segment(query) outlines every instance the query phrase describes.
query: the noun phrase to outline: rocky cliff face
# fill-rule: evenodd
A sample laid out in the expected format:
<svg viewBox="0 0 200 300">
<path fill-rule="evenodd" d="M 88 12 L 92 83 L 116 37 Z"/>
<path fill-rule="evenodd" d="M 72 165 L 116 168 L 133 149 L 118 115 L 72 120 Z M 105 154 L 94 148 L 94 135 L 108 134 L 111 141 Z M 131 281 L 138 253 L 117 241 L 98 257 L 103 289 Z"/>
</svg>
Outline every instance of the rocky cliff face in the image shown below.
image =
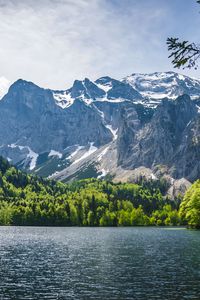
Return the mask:
<svg viewBox="0 0 200 300">
<path fill-rule="evenodd" d="M 7 158 L 20 167 L 38 174 L 64 180 L 94 176 L 103 177 L 110 174 L 115 180 L 132 180 L 136 177 L 142 175 L 155 179 L 162 176 L 167 176 L 171 182 L 182 179 L 192 181 L 200 177 L 200 119 L 199 106 L 200 82 L 191 78 L 171 72 L 166 73 L 142 74 L 134 74 L 120 81 L 107 77 L 103 77 L 93 82 L 86 78 L 82 81 L 76 80 L 71 88 L 61 91 L 55 91 L 41 88 L 30 82 L 19 80 L 12 85 L 7 93 L 0 102 L 0 154 Z M 167 94 L 168 98 L 162 98 Z"/>
<path fill-rule="evenodd" d="M 52 91 L 43 89 L 31 83 L 25 81 L 19 80 L 11 86 L 7 95 L 0 101 L 0 129 L 1 153 L 12 159 L 15 164 L 24 159 L 27 162 L 26 156 L 31 159 L 31 155 L 39 156 L 39 154 L 54 150 L 62 154 L 65 149 L 70 146 L 79 145 L 85 146 L 92 142 L 98 147 L 112 140 L 112 135 L 109 129 L 102 124 L 101 116 L 90 106 L 85 104 L 81 99 L 77 99 L 68 109 L 63 109 L 55 103 Z"/>
<path fill-rule="evenodd" d="M 153 170 L 160 165 L 166 166 L 170 175 L 176 178 L 180 178 L 185 177 L 190 180 L 193 180 L 199 176 L 200 172 L 200 161 L 199 142 L 199 125 L 200 115 L 198 114 L 198 110 L 194 102 L 186 95 L 178 97 L 174 102 L 165 98 L 155 111 L 151 121 L 138 129 L 134 123 L 127 122 L 127 118 L 123 125 L 123 133 L 120 137 L 118 142 L 119 164 L 126 169 L 134 169 L 143 166 Z M 190 157 L 190 161 L 186 160 L 187 156 Z M 128 143 L 129 147 L 125 147 Z M 192 165 L 194 161 L 196 165 Z M 195 138 L 193 135 L 195 131 Z"/>
</svg>

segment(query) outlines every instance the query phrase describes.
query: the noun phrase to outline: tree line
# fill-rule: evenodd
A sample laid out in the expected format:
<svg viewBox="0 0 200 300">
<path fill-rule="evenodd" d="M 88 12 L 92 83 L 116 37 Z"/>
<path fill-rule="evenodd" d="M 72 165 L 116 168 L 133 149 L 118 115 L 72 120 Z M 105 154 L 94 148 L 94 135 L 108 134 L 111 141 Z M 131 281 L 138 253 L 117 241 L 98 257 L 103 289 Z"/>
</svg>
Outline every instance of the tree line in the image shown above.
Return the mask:
<svg viewBox="0 0 200 300">
<path fill-rule="evenodd" d="M 94 178 L 78 181 L 66 184 L 34 176 L 23 172 L 10 165 L 6 160 L 0 157 L 0 225 L 16 225 L 59 226 L 112 226 L 173 225 L 188 224 L 188 215 L 185 214 L 185 206 L 181 204 L 181 210 L 179 209 L 180 203 L 180 198 L 176 201 L 172 201 L 165 196 L 167 186 L 165 181 L 149 181 L 141 180 L 139 184 L 129 183 L 114 183 L 110 181 L 94 179 Z M 188 192 L 183 203 L 187 202 L 190 193 Z"/>
</svg>

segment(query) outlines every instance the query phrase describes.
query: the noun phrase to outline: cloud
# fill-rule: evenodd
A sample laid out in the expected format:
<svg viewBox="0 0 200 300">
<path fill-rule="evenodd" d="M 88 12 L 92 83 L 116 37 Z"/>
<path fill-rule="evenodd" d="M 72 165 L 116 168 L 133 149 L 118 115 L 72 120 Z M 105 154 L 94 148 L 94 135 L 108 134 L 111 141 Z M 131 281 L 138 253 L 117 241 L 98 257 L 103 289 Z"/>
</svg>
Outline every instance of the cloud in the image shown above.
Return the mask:
<svg viewBox="0 0 200 300">
<path fill-rule="evenodd" d="M 19 78 L 30 80 L 42 86 L 58 89 L 67 87 L 72 84 L 73 80 L 88 77 L 94 79 L 100 76 L 107 75 L 119 78 L 134 72 L 142 72 L 157 71 L 170 66 L 167 56 L 165 41 L 168 33 L 165 28 L 173 29 L 169 22 L 170 9 L 163 0 L 138 1 L 133 0 L 14 0 L 0 0 L 0 75 L 4 76 L 13 81 Z"/>
</svg>

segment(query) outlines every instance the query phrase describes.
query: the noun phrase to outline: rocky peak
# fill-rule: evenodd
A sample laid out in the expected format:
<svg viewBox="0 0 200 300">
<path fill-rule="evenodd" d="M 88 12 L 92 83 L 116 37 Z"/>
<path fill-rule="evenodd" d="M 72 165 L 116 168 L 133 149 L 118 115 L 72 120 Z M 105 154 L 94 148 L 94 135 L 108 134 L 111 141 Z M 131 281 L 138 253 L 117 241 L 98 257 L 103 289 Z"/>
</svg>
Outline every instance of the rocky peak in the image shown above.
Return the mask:
<svg viewBox="0 0 200 300">
<path fill-rule="evenodd" d="M 89 97 L 86 92 L 85 89 L 85 88 L 82 81 L 78 80 L 75 80 L 71 89 L 70 88 L 71 96 L 72 98 L 76 98 L 84 94 L 84 96 L 88 98 Z"/>
<path fill-rule="evenodd" d="M 114 79 L 108 76 L 103 76 L 105 77 L 102 77 L 96 80 L 95 83 L 98 84 L 106 85 L 112 83 L 112 82 Z"/>
<path fill-rule="evenodd" d="M 112 99 L 119 98 L 130 100 L 141 100 L 142 98 L 141 94 L 138 92 L 132 87 L 127 83 L 122 82 L 115 80 L 113 80 L 112 83 L 112 88 L 108 91 L 107 95 L 108 99 Z"/>
<path fill-rule="evenodd" d="M 83 81 L 75 80 L 73 85 L 71 89 L 70 90 L 72 99 L 73 98 L 77 98 L 81 96 L 83 97 L 83 98 L 95 100 L 94 99 L 103 97 L 105 95 L 105 91 L 101 89 L 94 83 L 87 78 L 86 77 Z"/>
<path fill-rule="evenodd" d="M 96 84 L 107 92 L 107 98 L 110 99 L 117 99 L 119 98 L 129 100 L 141 100 L 142 98 L 141 94 L 134 89 L 129 83 L 124 82 L 105 76 L 107 77 L 102 77 L 95 81 Z"/>
<path fill-rule="evenodd" d="M 31 109 L 32 111 L 36 111 L 37 113 L 43 109 L 47 109 L 49 107 L 55 107 L 55 102 L 53 98 L 51 90 L 46 89 L 42 88 L 31 82 L 21 79 L 20 79 L 13 83 L 10 87 L 8 93 L 3 97 L 2 101 L 2 105 L 6 107 L 11 110 L 14 114 L 18 112 L 19 113 L 20 111 L 23 115 L 24 114 L 26 109 Z"/>
<path fill-rule="evenodd" d="M 16 81 L 10 86 L 9 91 L 10 92 L 16 92 L 21 91 L 19 92 L 28 91 L 32 91 L 42 89 L 43 91 L 43 88 L 41 88 L 32 82 L 21 79 L 19 79 Z"/>
<path fill-rule="evenodd" d="M 100 88 L 95 84 L 87 78 L 85 78 L 83 82 L 83 83 L 88 95 L 92 98 L 94 99 L 103 97 L 106 94 L 104 90 Z"/>
</svg>

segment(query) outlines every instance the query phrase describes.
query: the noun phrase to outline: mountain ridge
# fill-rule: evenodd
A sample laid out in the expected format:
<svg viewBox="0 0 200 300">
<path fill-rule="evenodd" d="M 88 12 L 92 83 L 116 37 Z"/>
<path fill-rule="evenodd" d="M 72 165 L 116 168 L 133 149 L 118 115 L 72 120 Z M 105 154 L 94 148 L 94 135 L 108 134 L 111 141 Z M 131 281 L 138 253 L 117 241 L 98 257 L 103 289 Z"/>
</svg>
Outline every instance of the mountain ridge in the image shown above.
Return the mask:
<svg viewBox="0 0 200 300">
<path fill-rule="evenodd" d="M 114 180 L 134 180 L 135 177 L 144 175 L 156 178 L 160 176 L 168 176 L 171 181 L 184 179 L 186 183 L 193 181 L 199 177 L 199 107 L 198 98 L 200 94 L 200 82 L 192 78 L 188 84 L 189 77 L 171 72 L 163 73 L 149 74 L 152 81 L 152 86 L 146 85 L 145 93 L 152 89 L 160 95 L 159 88 L 166 88 L 165 93 L 169 95 L 169 89 L 171 84 L 171 99 L 155 97 L 144 97 L 144 91 L 130 84 L 130 76 L 120 81 L 106 76 L 100 78 L 93 82 L 86 78 L 82 81 L 76 80 L 71 88 L 61 91 L 41 88 L 33 83 L 20 79 L 11 85 L 7 93 L 0 102 L 0 138 L 2 142 L 0 146 L 0 154 L 8 159 L 21 168 L 44 176 L 48 176 L 66 181 L 81 176 L 91 176 L 99 177 L 112 176 Z M 193 100 L 188 96 L 175 97 L 182 92 L 191 95 Z M 189 167 L 182 157 L 192 159 Z M 142 80 L 142 88 L 147 80 L 147 74 Z M 141 75 L 137 80 L 141 81 Z M 158 171 L 158 165 L 162 166 Z"/>
</svg>

